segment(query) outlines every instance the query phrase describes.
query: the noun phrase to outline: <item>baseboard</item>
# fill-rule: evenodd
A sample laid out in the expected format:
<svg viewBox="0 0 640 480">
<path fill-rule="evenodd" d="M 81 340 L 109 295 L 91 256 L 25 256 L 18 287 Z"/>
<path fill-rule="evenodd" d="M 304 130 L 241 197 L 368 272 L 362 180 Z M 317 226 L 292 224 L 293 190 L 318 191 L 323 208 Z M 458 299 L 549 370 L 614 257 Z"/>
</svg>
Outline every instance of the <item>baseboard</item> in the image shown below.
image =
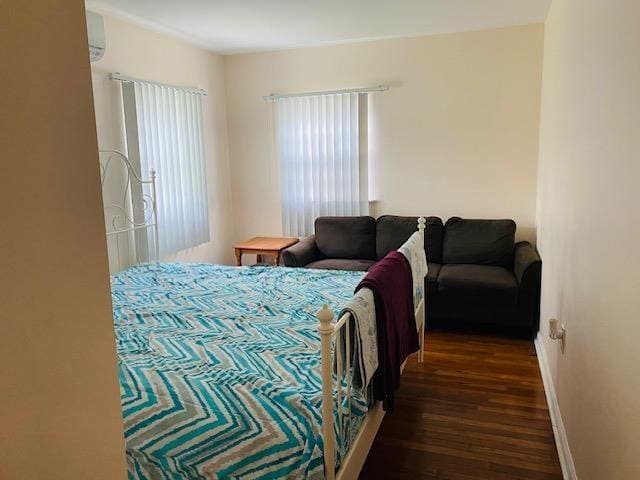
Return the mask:
<svg viewBox="0 0 640 480">
<path fill-rule="evenodd" d="M 554 435 L 564 480 L 577 480 L 577 476 L 566 433 L 562 419 L 556 395 L 555 387 L 553 383 L 545 349 L 538 334 L 534 342 L 543 383 Z"/>
</svg>

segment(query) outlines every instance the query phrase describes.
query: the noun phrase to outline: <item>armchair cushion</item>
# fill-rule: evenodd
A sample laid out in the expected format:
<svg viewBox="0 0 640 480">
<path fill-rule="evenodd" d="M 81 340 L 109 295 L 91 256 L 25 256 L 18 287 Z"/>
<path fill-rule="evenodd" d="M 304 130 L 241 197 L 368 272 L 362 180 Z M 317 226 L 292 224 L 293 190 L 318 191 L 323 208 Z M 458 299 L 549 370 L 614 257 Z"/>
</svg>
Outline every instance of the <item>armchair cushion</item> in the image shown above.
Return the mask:
<svg viewBox="0 0 640 480">
<path fill-rule="evenodd" d="M 376 260 L 376 220 L 368 215 L 359 217 L 318 217 L 315 222 L 315 237 L 316 245 L 323 257 L 330 258 L 357 259 Z"/>
<path fill-rule="evenodd" d="M 425 281 L 426 285 L 426 292 L 427 296 L 431 296 L 436 294 L 438 288 L 437 281 L 442 265 L 438 263 L 428 262 L 428 271 L 427 276 Z"/>
<path fill-rule="evenodd" d="M 443 264 L 468 264 L 498 266 L 512 269 L 514 250 L 516 223 L 512 220 L 486 220 L 464 219 L 453 217 L 447 221 L 444 230 L 443 255 Z"/>
<path fill-rule="evenodd" d="M 389 252 L 398 248 L 417 230 L 417 223 L 418 217 L 410 217 L 389 215 L 385 215 L 378 218 L 376 227 L 377 231 L 376 238 L 376 249 L 377 259 L 383 259 Z M 443 224 L 441 219 L 437 217 L 426 217 L 425 238 L 425 250 L 428 261 L 440 263 L 442 255 Z"/>
<path fill-rule="evenodd" d="M 461 264 L 449 264 L 442 266 L 437 279 L 439 296 L 452 298 L 463 301 L 499 305 L 518 305 L 518 284 L 514 275 L 509 269 L 496 266 Z"/>
<path fill-rule="evenodd" d="M 306 265 L 306 268 L 333 270 L 364 271 L 367 271 L 375 262 L 374 260 L 358 259 L 344 259 L 333 258 L 329 259 L 324 259 L 312 262 Z"/>
<path fill-rule="evenodd" d="M 285 266 L 292 267 L 303 267 L 312 262 L 322 257 L 316 246 L 315 240 L 315 236 L 311 235 L 302 239 L 296 244 L 288 248 L 283 251 L 283 259 Z"/>
</svg>

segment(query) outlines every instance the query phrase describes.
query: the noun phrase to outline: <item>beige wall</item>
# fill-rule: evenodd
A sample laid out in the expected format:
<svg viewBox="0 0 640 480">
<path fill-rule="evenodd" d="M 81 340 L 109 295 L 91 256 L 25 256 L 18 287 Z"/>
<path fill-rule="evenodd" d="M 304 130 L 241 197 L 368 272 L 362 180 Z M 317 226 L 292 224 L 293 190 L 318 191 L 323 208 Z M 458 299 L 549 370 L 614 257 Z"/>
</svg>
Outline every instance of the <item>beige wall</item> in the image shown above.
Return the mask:
<svg viewBox="0 0 640 480">
<path fill-rule="evenodd" d="M 237 218 L 236 239 L 255 234 L 281 234 L 281 220 L 277 170 L 270 119 L 270 108 L 261 97 L 274 92 L 295 92 L 390 84 L 391 91 L 373 95 L 370 108 L 370 145 L 371 197 L 378 201 L 372 214 L 418 214 L 439 215 L 445 219 L 454 215 L 473 217 L 510 217 L 518 221 L 520 237 L 534 239 L 540 90 L 543 29 L 542 24 L 496 30 L 383 41 L 225 57 L 229 143 L 234 212 Z"/>
<path fill-rule="evenodd" d="M 542 337 L 550 363 L 562 417 L 579 478 L 583 480 L 631 480 L 640 478 L 640 321 L 640 308 L 637 297 L 640 290 L 640 257 L 636 254 L 640 237 L 640 162 L 638 158 L 640 114 L 640 30 L 637 23 L 640 16 L 640 3 L 633 0 L 554 0 L 546 25 L 541 124 L 538 226 L 539 246 L 543 260 Z M 557 343 L 549 340 L 546 319 L 556 316 L 567 328 L 566 352 L 562 355 Z"/>
<path fill-rule="evenodd" d="M 203 120 L 208 193 L 209 197 L 210 242 L 166 259 L 186 261 L 205 261 L 221 263 L 231 262 L 233 258 L 231 247 L 232 218 L 225 106 L 225 90 L 222 57 L 173 38 L 165 36 L 105 15 L 106 54 L 100 61 L 92 63 L 92 70 L 98 140 L 101 149 L 114 149 L 125 151 L 125 142 L 120 84 L 109 79 L 109 73 L 118 72 L 126 75 L 170 84 L 192 86 L 204 89 L 210 94 L 203 98 Z"/>
<path fill-rule="evenodd" d="M 83 1 L 77 0 L 63 2 L 10 0 L 0 2 L 1 33 L 0 108 L 0 203 L 2 207 L 0 285 L 0 476 L 3 480 L 34 479 L 52 480 L 121 479 L 125 476 L 124 448 L 103 221 Z"/>
</svg>

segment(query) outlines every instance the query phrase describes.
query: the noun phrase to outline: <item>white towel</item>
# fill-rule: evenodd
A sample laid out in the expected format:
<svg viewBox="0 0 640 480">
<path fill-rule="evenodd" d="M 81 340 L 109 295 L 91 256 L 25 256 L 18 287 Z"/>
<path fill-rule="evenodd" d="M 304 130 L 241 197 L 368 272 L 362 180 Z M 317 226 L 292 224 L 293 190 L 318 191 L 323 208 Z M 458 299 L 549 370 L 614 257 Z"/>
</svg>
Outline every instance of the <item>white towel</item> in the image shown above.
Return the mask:
<svg viewBox="0 0 640 480">
<path fill-rule="evenodd" d="M 353 387 L 363 391 L 368 401 L 370 402 L 370 382 L 379 365 L 375 303 L 372 291 L 367 288 L 362 288 L 349 300 L 341 312 L 338 318 L 342 317 L 346 312 L 352 316 L 351 342 L 353 365 L 353 375 L 352 382 Z M 346 340 L 342 334 L 342 354 L 344 359 L 345 351 L 344 347 Z M 343 360 L 343 369 L 345 363 Z"/>
<path fill-rule="evenodd" d="M 418 232 L 414 232 L 411 237 L 397 250 L 406 257 L 410 265 L 413 277 L 414 295 L 414 308 L 418 306 L 419 302 L 425 297 L 424 284 L 424 280 L 428 272 L 428 266 L 425 253 L 423 236 Z"/>
</svg>

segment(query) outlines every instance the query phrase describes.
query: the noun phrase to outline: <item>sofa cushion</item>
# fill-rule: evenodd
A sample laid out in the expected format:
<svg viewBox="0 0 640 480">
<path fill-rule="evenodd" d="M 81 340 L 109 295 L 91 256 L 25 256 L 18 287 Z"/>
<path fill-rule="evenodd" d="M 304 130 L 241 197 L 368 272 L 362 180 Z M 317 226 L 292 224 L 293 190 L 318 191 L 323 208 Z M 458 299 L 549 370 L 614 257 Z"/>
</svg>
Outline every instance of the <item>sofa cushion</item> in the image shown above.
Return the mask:
<svg viewBox="0 0 640 480">
<path fill-rule="evenodd" d="M 358 259 L 323 259 L 306 264 L 305 268 L 335 270 L 364 271 L 366 271 L 376 262 L 372 260 Z"/>
<path fill-rule="evenodd" d="M 489 265 L 507 267 L 511 267 L 513 263 L 516 223 L 512 220 L 480 220 L 462 219 L 458 217 L 452 217 L 445 223 L 444 232 L 442 263 L 447 264 L 466 264 Z"/>
<path fill-rule="evenodd" d="M 358 259 L 376 260 L 376 222 L 374 218 L 369 216 L 360 217 L 320 217 L 315 220 L 315 232 L 316 246 L 323 256 L 329 258 Z"/>
<path fill-rule="evenodd" d="M 376 254 L 378 259 L 382 259 L 387 253 L 400 247 L 417 229 L 417 221 L 419 217 L 410 217 L 387 215 L 377 218 Z M 441 219 L 437 217 L 426 217 L 425 238 L 425 249 L 428 262 L 440 263 L 442 255 L 443 224 Z"/>
<path fill-rule="evenodd" d="M 453 298 L 463 301 L 501 305 L 516 305 L 518 300 L 518 285 L 514 274 L 508 269 L 496 266 L 461 264 L 444 264 L 441 269 L 437 278 L 438 296 Z"/>
<path fill-rule="evenodd" d="M 437 263 L 428 262 L 428 273 L 426 279 L 426 290 L 427 296 L 433 295 L 437 293 L 437 281 L 442 265 Z"/>
</svg>

